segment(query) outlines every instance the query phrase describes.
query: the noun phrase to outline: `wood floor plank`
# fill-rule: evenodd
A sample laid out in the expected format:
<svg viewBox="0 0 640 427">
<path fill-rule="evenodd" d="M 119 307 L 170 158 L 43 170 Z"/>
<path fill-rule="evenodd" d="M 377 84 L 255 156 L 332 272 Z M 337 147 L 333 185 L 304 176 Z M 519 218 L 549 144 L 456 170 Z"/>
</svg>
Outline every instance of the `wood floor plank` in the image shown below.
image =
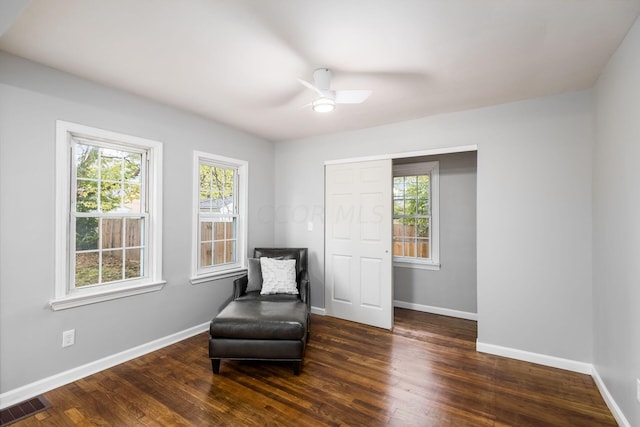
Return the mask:
<svg viewBox="0 0 640 427">
<path fill-rule="evenodd" d="M 350 426 L 617 426 L 590 376 L 475 352 L 477 329 L 476 322 L 396 308 L 393 332 L 328 317 L 312 315 L 312 332 L 301 374 L 295 377 L 288 363 L 222 361 L 220 375 L 213 375 L 208 357 L 208 334 L 204 333 L 44 394 L 52 407 L 35 416 L 16 423 L 18 427 L 49 426 Z"/>
</svg>

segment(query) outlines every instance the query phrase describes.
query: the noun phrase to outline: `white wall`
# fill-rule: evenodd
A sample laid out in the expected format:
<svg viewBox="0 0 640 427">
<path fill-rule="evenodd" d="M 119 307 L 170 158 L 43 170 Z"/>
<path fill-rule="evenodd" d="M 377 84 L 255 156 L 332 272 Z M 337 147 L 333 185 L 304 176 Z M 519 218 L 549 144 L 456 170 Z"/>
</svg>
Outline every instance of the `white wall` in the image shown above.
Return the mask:
<svg viewBox="0 0 640 427">
<path fill-rule="evenodd" d="M 275 241 L 282 245 L 309 246 L 311 253 L 312 306 L 324 307 L 323 248 L 323 162 L 327 160 L 477 144 L 477 273 L 479 332 L 480 342 L 590 363 L 592 355 L 591 210 L 591 171 L 593 138 L 591 90 L 426 118 L 351 132 L 276 143 L 275 200 L 281 211 L 275 217 Z M 309 220 L 314 224 L 313 231 L 306 231 Z"/>
<path fill-rule="evenodd" d="M 248 160 L 250 177 L 249 248 L 273 244 L 273 223 L 256 213 L 273 202 L 273 144 L 210 121 L 80 79 L 22 59 L 0 52 L 0 394 L 30 383 L 209 321 L 231 295 L 231 279 L 190 285 L 192 174 L 193 149 Z M 165 288 L 161 291 L 55 312 L 47 306 L 54 293 L 54 166 L 55 122 L 58 118 L 73 122 L 164 142 L 164 206 L 163 249 Z M 76 345 L 61 349 L 61 331 L 76 328 Z"/>
<path fill-rule="evenodd" d="M 441 268 L 437 270 L 428 270 L 412 268 L 394 267 L 394 299 L 401 302 L 408 303 L 410 307 L 421 306 L 435 307 L 470 314 L 477 314 L 476 211 L 476 169 L 477 156 L 475 151 L 423 157 L 422 161 L 439 161 L 439 222 L 440 258 Z"/>
<path fill-rule="evenodd" d="M 594 364 L 607 388 L 632 426 L 640 426 L 640 403 L 636 401 L 636 378 L 640 378 L 640 144 L 640 21 L 637 20 L 620 47 L 611 59 L 596 86 L 596 139 L 593 186 L 594 258 L 593 270 L 594 292 Z"/>
</svg>

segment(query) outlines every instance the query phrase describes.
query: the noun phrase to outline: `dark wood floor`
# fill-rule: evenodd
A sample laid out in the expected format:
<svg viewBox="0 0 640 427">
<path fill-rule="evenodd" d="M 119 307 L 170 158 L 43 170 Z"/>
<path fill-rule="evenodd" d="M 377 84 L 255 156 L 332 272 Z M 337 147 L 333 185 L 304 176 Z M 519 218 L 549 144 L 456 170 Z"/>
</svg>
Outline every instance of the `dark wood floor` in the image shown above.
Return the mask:
<svg viewBox="0 0 640 427">
<path fill-rule="evenodd" d="M 14 426 L 50 425 L 55 426 L 266 426 L 383 426 L 616 426 L 615 422 L 589 376 L 475 352 L 476 322 L 397 309 L 394 333 L 328 317 L 312 316 L 312 334 L 301 375 L 296 377 L 288 364 L 223 361 L 220 375 L 213 375 L 207 355 L 207 333 L 202 334 L 44 394 L 53 407 Z"/>
</svg>

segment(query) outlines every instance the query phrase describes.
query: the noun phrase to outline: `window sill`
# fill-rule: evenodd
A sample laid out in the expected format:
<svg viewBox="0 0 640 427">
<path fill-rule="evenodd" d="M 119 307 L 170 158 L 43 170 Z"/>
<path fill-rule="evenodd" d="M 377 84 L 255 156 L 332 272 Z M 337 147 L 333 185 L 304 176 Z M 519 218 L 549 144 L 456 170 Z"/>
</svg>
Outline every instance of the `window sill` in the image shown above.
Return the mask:
<svg viewBox="0 0 640 427">
<path fill-rule="evenodd" d="M 241 276 L 247 273 L 247 268 L 237 268 L 235 269 L 222 271 L 194 277 L 190 279 L 192 285 L 223 279 L 236 276 Z"/>
<path fill-rule="evenodd" d="M 393 260 L 393 267 L 409 268 L 427 270 L 437 271 L 441 269 L 441 265 L 438 263 L 429 263 L 417 261 L 407 261 Z"/>
<path fill-rule="evenodd" d="M 121 298 L 160 290 L 165 286 L 166 281 L 159 281 L 141 285 L 125 287 L 121 288 L 101 291 L 88 293 L 77 293 L 49 301 L 49 304 L 53 311 L 57 311 L 81 306 Z"/>
</svg>

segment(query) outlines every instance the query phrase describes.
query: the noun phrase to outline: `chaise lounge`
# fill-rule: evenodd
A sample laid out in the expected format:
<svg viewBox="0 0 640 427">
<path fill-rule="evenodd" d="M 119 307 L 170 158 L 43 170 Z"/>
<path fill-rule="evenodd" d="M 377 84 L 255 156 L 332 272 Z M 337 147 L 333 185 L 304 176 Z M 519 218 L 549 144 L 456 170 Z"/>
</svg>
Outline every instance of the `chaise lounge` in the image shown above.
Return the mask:
<svg viewBox="0 0 640 427">
<path fill-rule="evenodd" d="M 310 302 L 307 253 L 307 248 L 255 248 L 254 258 L 249 259 L 248 274 L 234 281 L 233 299 L 210 323 L 209 355 L 214 373 L 219 374 L 221 359 L 242 360 L 288 361 L 293 363 L 294 374 L 299 375 L 310 328 Z"/>
</svg>

